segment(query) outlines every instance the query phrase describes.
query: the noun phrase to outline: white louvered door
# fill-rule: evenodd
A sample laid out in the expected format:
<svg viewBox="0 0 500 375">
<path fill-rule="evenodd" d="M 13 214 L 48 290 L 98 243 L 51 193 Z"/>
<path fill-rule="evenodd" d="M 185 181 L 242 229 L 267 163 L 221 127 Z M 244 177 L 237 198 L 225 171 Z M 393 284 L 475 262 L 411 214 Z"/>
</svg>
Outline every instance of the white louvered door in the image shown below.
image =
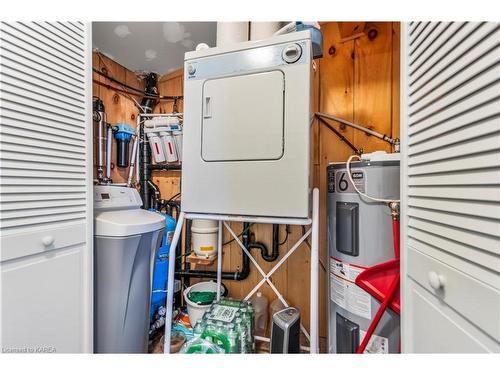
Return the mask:
<svg viewBox="0 0 500 375">
<path fill-rule="evenodd" d="M 402 324 L 403 352 L 500 352 L 500 23 L 479 23 L 413 22 L 402 27 L 402 143 L 403 157 L 402 180 L 402 291 L 403 299 Z"/>
<path fill-rule="evenodd" d="M 0 108 L 0 162 L 1 242 L 0 265 L 1 269 L 0 344 L 3 352 L 92 352 L 92 230 L 93 224 L 92 201 L 91 87 L 91 50 L 90 25 L 77 22 L 40 22 L 2 23 L 0 34 L 1 51 Z"/>
</svg>

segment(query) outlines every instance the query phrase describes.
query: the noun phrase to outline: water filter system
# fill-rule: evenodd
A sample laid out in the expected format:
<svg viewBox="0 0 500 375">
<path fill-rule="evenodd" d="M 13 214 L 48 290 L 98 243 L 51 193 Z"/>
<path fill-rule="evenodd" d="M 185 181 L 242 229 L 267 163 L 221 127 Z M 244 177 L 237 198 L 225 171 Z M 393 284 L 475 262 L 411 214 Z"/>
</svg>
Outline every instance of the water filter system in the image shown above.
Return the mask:
<svg viewBox="0 0 500 375">
<path fill-rule="evenodd" d="M 97 184 L 102 185 L 107 185 L 112 184 L 111 174 L 112 164 L 112 145 L 113 133 L 117 144 L 117 148 L 116 165 L 120 168 L 125 168 L 129 167 L 127 182 L 128 187 L 132 187 L 132 182 L 134 170 L 137 166 L 136 164 L 138 144 L 138 138 L 135 133 L 135 129 L 125 123 L 118 123 L 114 126 L 107 122 L 105 108 L 102 100 L 97 97 L 93 97 L 94 143 L 95 147 L 94 152 L 96 159 L 95 163 L 97 168 Z M 130 142 L 133 138 L 132 152 L 129 159 Z"/>
<path fill-rule="evenodd" d="M 117 166 L 121 168 L 125 168 L 129 166 L 129 147 L 130 141 L 135 134 L 135 130 L 129 125 L 124 123 L 118 123 L 113 127 L 114 137 L 117 143 Z"/>
<path fill-rule="evenodd" d="M 111 127 L 107 120 L 104 103 L 99 97 L 93 97 L 93 124 L 94 144 L 96 148 L 94 151 L 94 155 L 96 155 L 97 179 L 98 184 L 108 184 L 112 182 L 111 177 L 111 136 L 110 138 L 111 131 Z"/>
<path fill-rule="evenodd" d="M 172 163 L 182 161 L 182 125 L 179 117 L 175 116 L 166 116 L 162 117 L 154 117 L 144 121 L 144 130 L 150 146 L 155 163 Z"/>
</svg>

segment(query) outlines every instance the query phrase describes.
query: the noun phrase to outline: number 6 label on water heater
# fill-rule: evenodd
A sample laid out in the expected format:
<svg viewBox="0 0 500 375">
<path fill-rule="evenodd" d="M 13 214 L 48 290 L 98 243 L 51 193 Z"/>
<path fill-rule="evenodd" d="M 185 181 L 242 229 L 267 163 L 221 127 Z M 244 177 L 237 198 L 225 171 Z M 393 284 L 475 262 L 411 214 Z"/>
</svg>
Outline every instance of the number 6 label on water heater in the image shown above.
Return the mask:
<svg viewBox="0 0 500 375">
<path fill-rule="evenodd" d="M 329 187 L 334 187 L 332 192 L 343 193 L 356 193 L 356 192 L 350 181 L 346 170 L 335 171 L 332 182 L 329 175 Z M 352 169 L 351 174 L 353 181 L 358 190 L 365 193 L 365 178 L 364 171 Z"/>
</svg>

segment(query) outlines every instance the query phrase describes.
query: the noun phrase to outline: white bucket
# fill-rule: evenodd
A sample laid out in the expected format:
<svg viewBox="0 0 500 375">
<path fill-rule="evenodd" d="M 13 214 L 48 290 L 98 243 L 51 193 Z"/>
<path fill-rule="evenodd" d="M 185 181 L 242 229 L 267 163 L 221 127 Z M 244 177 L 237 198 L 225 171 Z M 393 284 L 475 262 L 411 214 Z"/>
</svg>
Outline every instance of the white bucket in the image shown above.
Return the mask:
<svg viewBox="0 0 500 375">
<path fill-rule="evenodd" d="M 194 291 L 202 291 L 217 292 L 217 283 L 214 281 L 208 281 L 206 282 L 202 282 L 195 284 L 184 290 L 184 299 L 186 303 L 187 307 L 188 316 L 191 324 L 193 328 L 197 321 L 202 318 L 204 313 L 210 308 L 211 304 L 203 305 L 199 305 L 189 300 L 188 296 L 189 292 Z M 223 295 L 225 291 L 223 286 L 221 284 L 221 295 Z"/>
<path fill-rule="evenodd" d="M 217 253 L 218 235 L 218 222 L 214 220 L 193 220 L 191 230 L 192 248 L 195 254 L 201 257 L 207 257 L 213 255 Z"/>
</svg>

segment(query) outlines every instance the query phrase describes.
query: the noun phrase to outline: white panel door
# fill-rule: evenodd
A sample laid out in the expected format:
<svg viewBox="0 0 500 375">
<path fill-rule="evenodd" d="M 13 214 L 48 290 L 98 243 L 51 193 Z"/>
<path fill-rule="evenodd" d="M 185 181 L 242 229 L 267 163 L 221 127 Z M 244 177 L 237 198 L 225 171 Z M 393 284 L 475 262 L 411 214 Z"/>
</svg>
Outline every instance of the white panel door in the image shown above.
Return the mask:
<svg viewBox="0 0 500 375">
<path fill-rule="evenodd" d="M 3 352 L 92 352 L 92 195 L 91 90 L 91 42 L 89 25 L 78 22 L 2 22 L 0 34 L 1 48 L 0 111 L 0 161 L 1 245 L 0 262 L 1 272 L 0 345 Z"/>
<path fill-rule="evenodd" d="M 500 27 L 500 23 L 440 22 L 413 22 L 402 27 L 402 119 L 402 249 L 402 324 L 403 352 L 500 352 Z"/>
<path fill-rule="evenodd" d="M 206 161 L 272 160 L 280 159 L 284 151 L 284 75 L 282 71 L 271 71 L 223 78 L 210 79 L 204 82 L 203 89 L 202 140 L 202 158 Z"/>
</svg>

